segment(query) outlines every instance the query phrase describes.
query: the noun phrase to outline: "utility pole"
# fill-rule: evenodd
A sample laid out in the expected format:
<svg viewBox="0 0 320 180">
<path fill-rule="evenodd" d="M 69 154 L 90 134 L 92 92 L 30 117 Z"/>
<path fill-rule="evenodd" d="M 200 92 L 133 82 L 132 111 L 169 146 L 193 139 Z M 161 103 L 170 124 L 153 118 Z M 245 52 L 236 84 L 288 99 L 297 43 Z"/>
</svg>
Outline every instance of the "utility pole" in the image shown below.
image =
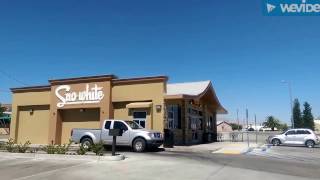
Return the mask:
<svg viewBox="0 0 320 180">
<path fill-rule="evenodd" d="M 237 109 L 237 119 L 238 127 L 238 131 L 240 131 L 240 127 L 239 116 L 239 109 Z"/>
<path fill-rule="evenodd" d="M 288 86 L 289 95 L 290 101 L 291 114 L 291 118 L 292 128 L 294 128 L 293 112 L 293 103 L 292 92 L 292 88 L 291 83 L 292 82 L 288 81 L 283 80 L 282 83 L 289 85 Z"/>
<path fill-rule="evenodd" d="M 248 109 L 246 109 L 246 119 L 247 133 L 247 139 L 248 149 L 250 147 L 249 138 L 249 131 L 248 120 L 249 116 L 248 113 Z"/>
<path fill-rule="evenodd" d="M 256 140 L 256 144 L 258 144 L 258 131 L 256 121 L 256 113 L 255 116 L 255 120 L 254 118 L 255 122 L 255 128 Z"/>
</svg>

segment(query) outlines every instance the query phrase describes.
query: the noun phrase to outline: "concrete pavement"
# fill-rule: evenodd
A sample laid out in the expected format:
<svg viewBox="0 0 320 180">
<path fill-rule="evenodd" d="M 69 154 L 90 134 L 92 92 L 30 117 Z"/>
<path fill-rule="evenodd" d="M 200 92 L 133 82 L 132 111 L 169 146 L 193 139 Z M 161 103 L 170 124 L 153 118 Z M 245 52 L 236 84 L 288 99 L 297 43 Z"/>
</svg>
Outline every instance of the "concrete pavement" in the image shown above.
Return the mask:
<svg viewBox="0 0 320 180">
<path fill-rule="evenodd" d="M 220 154 L 242 154 L 247 152 L 253 148 L 257 148 L 257 147 L 261 146 L 261 145 L 253 143 L 250 143 L 248 148 L 248 144 L 244 142 L 217 142 L 213 143 L 203 144 L 188 146 L 176 146 L 173 148 L 166 148 L 166 151 L 177 152 L 206 152 Z"/>
<path fill-rule="evenodd" d="M 135 179 L 143 180 L 158 179 L 195 179 L 200 180 L 204 179 L 225 180 L 232 180 L 242 178 L 249 180 L 267 180 L 271 179 L 276 180 L 303 180 L 320 179 L 320 173 L 318 172 L 320 165 L 310 165 L 306 163 L 293 163 L 289 161 L 267 159 L 263 157 L 242 155 L 232 155 L 216 154 L 200 152 L 173 152 L 159 151 L 161 152 L 142 153 L 122 152 L 127 158 L 123 161 L 112 161 L 104 162 L 100 161 L 80 160 L 53 160 L 6 157 L 0 156 L 0 168 L 1 180 L 20 180 L 24 179 L 29 180 L 46 179 L 50 180 L 61 179 L 61 180 L 68 179 Z"/>
</svg>

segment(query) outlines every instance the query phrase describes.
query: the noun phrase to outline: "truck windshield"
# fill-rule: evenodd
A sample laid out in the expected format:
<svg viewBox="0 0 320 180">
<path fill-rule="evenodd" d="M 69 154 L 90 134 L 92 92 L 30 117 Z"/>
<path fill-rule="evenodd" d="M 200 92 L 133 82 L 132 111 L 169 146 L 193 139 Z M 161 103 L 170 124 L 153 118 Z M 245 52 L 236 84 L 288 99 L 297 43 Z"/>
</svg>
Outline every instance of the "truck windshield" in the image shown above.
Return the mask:
<svg viewBox="0 0 320 180">
<path fill-rule="evenodd" d="M 124 121 L 133 129 L 143 129 L 143 127 L 133 121 Z"/>
</svg>

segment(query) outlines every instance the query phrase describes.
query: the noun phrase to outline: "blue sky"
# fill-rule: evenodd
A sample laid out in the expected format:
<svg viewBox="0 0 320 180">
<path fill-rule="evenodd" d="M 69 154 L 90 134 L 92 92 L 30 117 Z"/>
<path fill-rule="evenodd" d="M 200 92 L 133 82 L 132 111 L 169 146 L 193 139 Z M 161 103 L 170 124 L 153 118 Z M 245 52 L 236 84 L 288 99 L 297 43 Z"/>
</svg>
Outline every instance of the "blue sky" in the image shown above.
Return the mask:
<svg viewBox="0 0 320 180">
<path fill-rule="evenodd" d="M 314 116 L 320 115 L 320 88 L 318 71 L 320 66 L 319 55 L 319 34 L 320 30 L 319 17 L 272 17 L 264 16 L 262 12 L 262 1 L 250 0 L 243 2 L 234 0 L 226 1 L 209 1 L 201 0 L 187 1 L 183 0 L 143 1 L 78 1 L 74 0 L 64 1 L 16 1 L 2 0 L 0 4 L 0 55 L 1 69 L 13 77 L 9 78 L 0 73 L 0 102 L 11 102 L 11 96 L 7 88 L 23 85 L 12 78 L 29 85 L 47 84 L 48 79 L 112 73 L 124 78 L 129 77 L 157 75 L 169 75 L 169 82 L 179 82 L 205 80 L 212 80 L 219 99 L 230 113 L 223 118 L 232 119 L 236 118 L 236 109 L 240 109 L 240 119 L 244 118 L 245 107 L 249 109 L 251 121 L 253 113 L 257 113 L 258 121 L 263 121 L 267 115 L 273 115 L 285 122 L 289 120 L 290 111 L 288 89 L 280 80 L 288 80 L 292 82 L 293 96 L 299 98 L 301 102 L 308 101 L 312 105 Z"/>
</svg>

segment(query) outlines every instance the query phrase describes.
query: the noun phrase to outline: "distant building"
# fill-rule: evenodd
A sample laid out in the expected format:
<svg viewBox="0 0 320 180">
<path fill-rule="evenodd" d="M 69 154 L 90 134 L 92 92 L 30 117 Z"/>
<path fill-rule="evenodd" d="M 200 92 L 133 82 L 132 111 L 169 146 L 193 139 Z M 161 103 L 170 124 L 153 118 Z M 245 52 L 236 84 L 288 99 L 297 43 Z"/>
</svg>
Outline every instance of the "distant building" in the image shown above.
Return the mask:
<svg viewBox="0 0 320 180">
<path fill-rule="evenodd" d="M 317 120 L 314 120 L 315 127 L 315 131 L 320 131 L 320 119 L 315 119 Z"/>
<path fill-rule="evenodd" d="M 9 129 L 11 120 L 12 108 L 11 104 L 2 104 L 1 107 L 5 109 L 4 110 L 3 114 L 0 118 L 0 134 L 9 134 Z"/>
<path fill-rule="evenodd" d="M 224 121 L 218 121 L 217 124 L 217 130 L 218 134 L 220 132 L 230 132 L 234 131 L 232 129 L 232 127 L 228 122 Z"/>
<path fill-rule="evenodd" d="M 5 112 L 12 112 L 12 104 L 0 104 L 2 105 L 0 106 L 5 108 Z"/>
</svg>

